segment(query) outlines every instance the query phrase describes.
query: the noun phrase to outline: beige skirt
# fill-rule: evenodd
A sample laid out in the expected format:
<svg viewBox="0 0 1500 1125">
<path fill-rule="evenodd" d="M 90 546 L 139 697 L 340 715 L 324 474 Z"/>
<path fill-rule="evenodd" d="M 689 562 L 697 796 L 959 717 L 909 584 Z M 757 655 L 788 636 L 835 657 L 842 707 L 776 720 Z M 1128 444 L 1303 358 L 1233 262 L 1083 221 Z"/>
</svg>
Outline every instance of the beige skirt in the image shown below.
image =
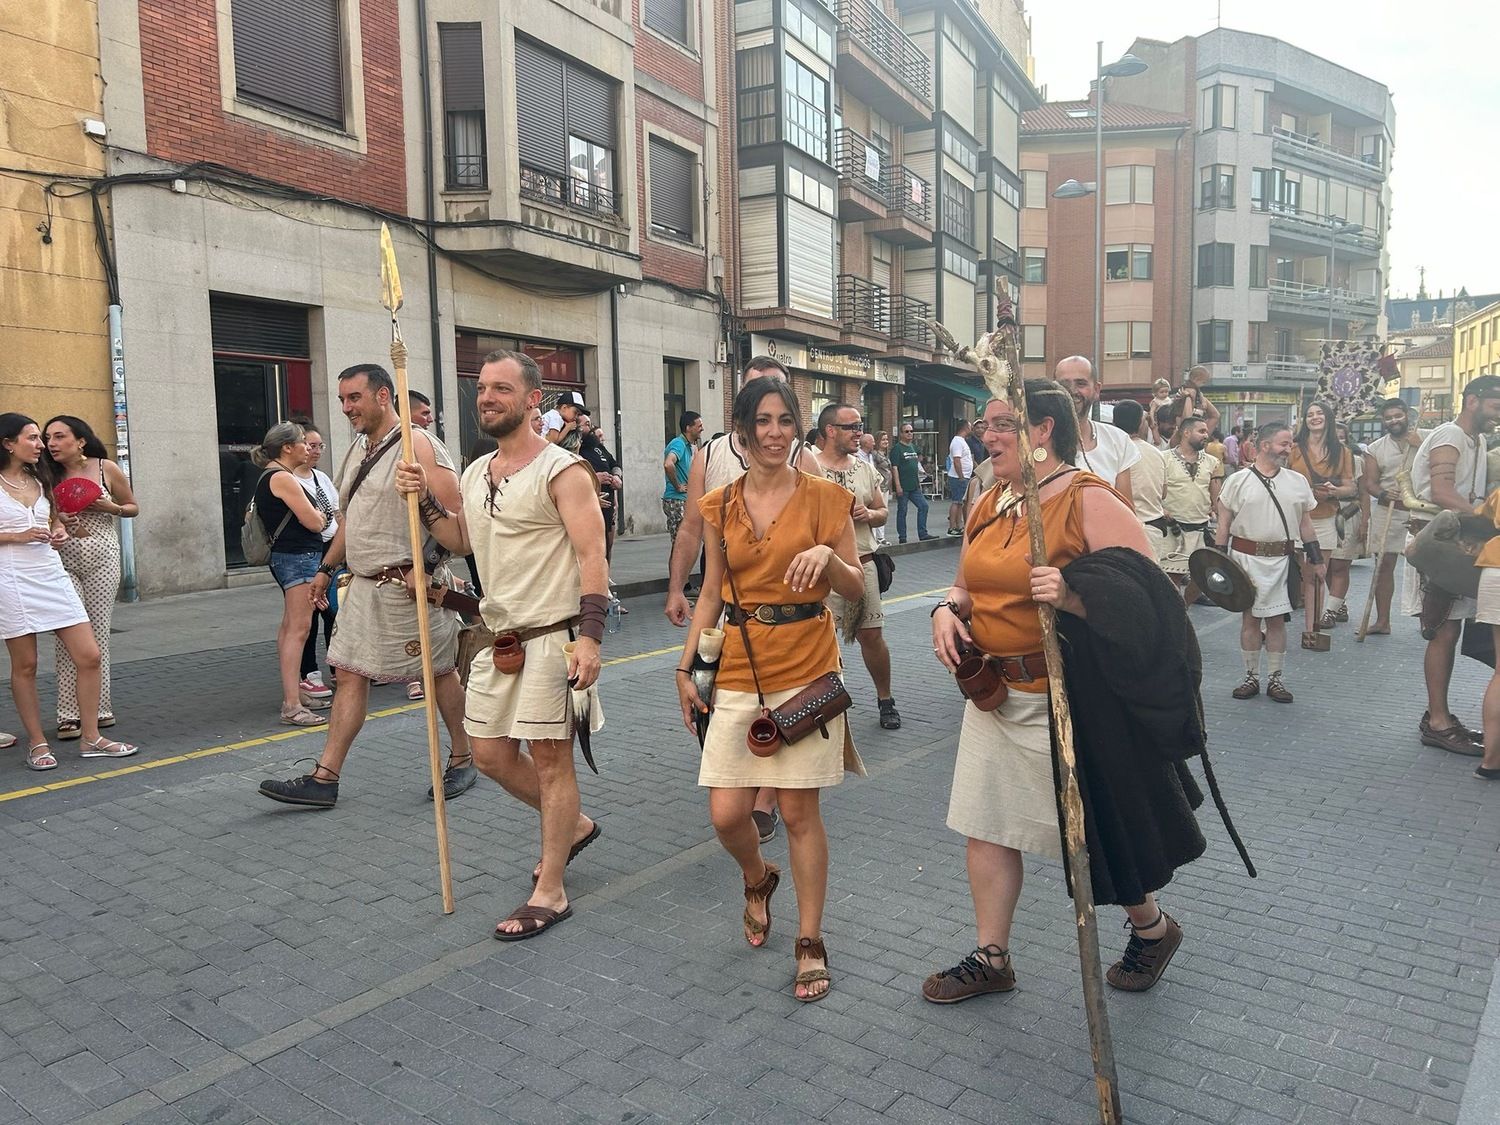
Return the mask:
<svg viewBox="0 0 1500 1125">
<path fill-rule="evenodd" d="M 1060 859 L 1061 852 L 1052 764 L 1048 694 L 1011 691 L 997 710 L 983 713 L 970 702 L 965 705 L 947 819 L 948 826 L 962 835 L 1041 856 Z"/>
<path fill-rule="evenodd" d="M 757 788 L 763 786 L 792 789 L 822 788 L 840 784 L 846 771 L 865 777 L 865 769 L 851 738 L 843 715 L 828 724 L 828 738 L 816 730 L 792 746 L 782 746 L 775 755 L 763 758 L 750 753 L 745 741 L 750 726 L 761 710 L 755 693 L 718 688 L 714 694 L 714 702 L 701 757 L 698 786 L 716 788 Z M 802 690 L 798 688 L 766 695 L 769 706 L 776 707 Z"/>
<path fill-rule="evenodd" d="M 340 592 L 339 610 L 327 657 L 330 665 L 368 679 L 385 682 L 417 682 L 422 678 L 422 657 L 416 605 L 403 588 L 391 583 L 379 585 L 372 579 L 354 576 Z M 440 675 L 453 671 L 456 665 L 459 625 L 457 614 L 431 606 L 429 617 L 434 675 Z"/>
</svg>

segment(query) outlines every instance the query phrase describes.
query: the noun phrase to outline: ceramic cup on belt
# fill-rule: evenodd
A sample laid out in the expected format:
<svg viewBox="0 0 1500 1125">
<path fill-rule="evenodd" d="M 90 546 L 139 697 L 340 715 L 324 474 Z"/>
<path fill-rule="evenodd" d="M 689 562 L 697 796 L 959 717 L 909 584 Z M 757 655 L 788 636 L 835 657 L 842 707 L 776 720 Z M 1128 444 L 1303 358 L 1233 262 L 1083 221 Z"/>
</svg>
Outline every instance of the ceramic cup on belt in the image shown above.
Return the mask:
<svg viewBox="0 0 1500 1125">
<path fill-rule="evenodd" d="M 1008 695 L 1008 689 L 997 663 L 984 653 L 970 652 L 961 659 L 954 673 L 960 692 L 981 711 L 990 712 L 998 708 Z"/>
</svg>

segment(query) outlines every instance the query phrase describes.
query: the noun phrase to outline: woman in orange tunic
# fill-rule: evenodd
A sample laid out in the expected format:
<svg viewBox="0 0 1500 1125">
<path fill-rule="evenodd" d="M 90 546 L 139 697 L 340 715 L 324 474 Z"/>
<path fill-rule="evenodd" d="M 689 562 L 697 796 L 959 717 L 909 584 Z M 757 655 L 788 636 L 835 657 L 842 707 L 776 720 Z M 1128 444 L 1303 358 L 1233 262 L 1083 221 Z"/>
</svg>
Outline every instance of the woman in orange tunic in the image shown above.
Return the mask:
<svg viewBox="0 0 1500 1125">
<path fill-rule="evenodd" d="M 1316 584 L 1320 580 L 1305 566 L 1304 604 L 1306 630 L 1302 647 L 1309 647 L 1307 634 L 1332 628 L 1350 618 L 1344 601 L 1350 587 L 1350 559 L 1337 557 L 1336 550 L 1340 545 L 1335 524 L 1340 505 L 1359 496 L 1359 483 L 1351 449 L 1338 438 L 1332 406 L 1322 401 L 1313 401 L 1307 408 L 1288 461 L 1288 467 L 1306 478 L 1318 502 L 1310 514 L 1319 544 L 1328 563 L 1325 581 L 1330 595 L 1321 617 L 1314 621 Z"/>
<path fill-rule="evenodd" d="M 965 705 L 947 823 L 967 838 L 967 865 L 978 930 L 978 948 L 956 966 L 931 975 L 923 984 L 923 996 L 934 1003 L 951 1003 L 1016 985 L 1009 954 L 1010 930 L 1023 878 L 1022 852 L 1061 859 L 1051 747 L 1048 688 L 1036 602 L 1050 603 L 1062 614 L 1086 617 L 1083 602 L 1064 580 L 1060 569 L 1083 556 L 1111 547 L 1125 547 L 1154 560 L 1154 554 L 1131 506 L 1100 478 L 1072 467 L 1079 437 L 1071 397 L 1054 382 L 1033 379 L 1026 384 L 1030 442 L 1033 450 L 1048 557 L 1040 567 L 1032 565 L 1021 478 L 1017 417 L 1005 401 L 991 400 L 983 413 L 989 427 L 984 437 L 999 486 L 982 497 L 968 521 L 956 582 L 933 613 L 933 652 L 952 671 L 966 653 L 977 650 L 999 659 L 1008 694 L 996 709 L 983 712 L 971 702 Z M 1125 907 L 1134 931 L 1125 957 L 1109 971 L 1115 986 L 1139 991 L 1154 982 L 1182 938 L 1179 926 L 1158 909 L 1153 893 Z"/>
<path fill-rule="evenodd" d="M 843 779 L 847 737 L 843 716 L 769 757 L 757 757 L 747 749 L 746 734 L 760 711 L 756 683 L 773 708 L 841 665 L 832 616 L 822 604 L 832 589 L 854 603 L 864 595 L 864 578 L 855 552 L 850 494 L 833 482 L 799 472 L 786 462 L 801 432 L 795 397 L 784 381 L 765 376 L 749 381 L 735 398 L 732 426 L 750 458 L 748 473 L 733 484 L 708 492 L 699 503 L 705 523 L 706 573 L 676 678 L 684 721 L 694 731 L 694 713 L 712 705 L 698 784 L 709 788 L 710 813 L 720 842 L 742 868 L 746 901 L 745 938 L 753 948 L 765 945 L 771 927 L 769 900 L 779 881 L 779 868 L 764 861 L 751 813 L 759 786 L 775 786 L 786 831 L 799 911 L 795 998 L 805 1002 L 822 999 L 831 985 L 821 933 L 828 867 L 827 842 L 819 806 L 820 789 Z M 724 609 L 731 609 L 712 702 L 699 699 L 688 669 L 702 629 L 717 626 Z M 747 619 L 754 677 L 736 614 L 774 606 L 777 624 Z M 741 605 L 735 607 L 725 566 L 731 567 Z"/>
</svg>

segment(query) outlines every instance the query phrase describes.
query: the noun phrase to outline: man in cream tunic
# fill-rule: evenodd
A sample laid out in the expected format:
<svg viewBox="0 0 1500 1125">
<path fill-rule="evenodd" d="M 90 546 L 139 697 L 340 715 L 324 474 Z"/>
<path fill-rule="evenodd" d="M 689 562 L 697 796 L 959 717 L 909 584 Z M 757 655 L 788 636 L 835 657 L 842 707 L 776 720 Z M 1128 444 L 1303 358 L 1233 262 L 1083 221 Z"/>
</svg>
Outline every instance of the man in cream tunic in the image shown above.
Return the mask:
<svg viewBox="0 0 1500 1125">
<path fill-rule="evenodd" d="M 541 859 L 530 898 L 497 925 L 494 936 L 503 941 L 527 940 L 572 915 L 562 879 L 567 862 L 600 834 L 596 823 L 582 814 L 573 756 L 573 690 L 590 696 L 589 730 L 598 730 L 604 717 L 592 690 L 598 676 L 607 597 L 604 529 L 593 470 L 583 459 L 535 434 L 525 422 L 541 396 L 541 372 L 525 353 L 502 350 L 487 355 L 478 379 L 477 402 L 481 430 L 498 441 L 495 454 L 472 463 L 462 476 L 462 510 L 450 512 L 427 491 L 422 472 L 402 464 L 402 489 L 422 494 L 422 518 L 437 539 L 456 552 L 473 554 L 484 591 L 480 613 L 499 639 L 512 634 L 525 653 L 522 665 L 502 670 L 492 650 L 477 653 L 470 670 L 464 719 L 477 767 L 541 816 Z"/>
<path fill-rule="evenodd" d="M 393 486 L 401 436 L 391 376 L 378 364 L 357 364 L 339 374 L 340 405 L 358 435 L 336 479 L 344 518 L 309 589 L 312 605 L 327 606 L 327 589 L 340 562 L 353 574 L 344 592 L 327 660 L 337 671 L 337 686 L 324 748 L 314 771 L 298 779 L 263 781 L 260 794 L 279 802 L 306 808 L 332 808 L 337 801 L 340 771 L 366 716 L 371 681 L 409 683 L 422 681 L 422 656 L 415 602 L 401 577 L 412 561 L 406 502 Z M 462 726 L 463 692 L 455 667 L 458 631 L 457 615 L 434 607 L 429 617 L 436 701 L 453 746 L 444 780 L 445 797 L 452 799 L 472 787 L 477 779 Z M 459 480 L 445 447 L 420 429 L 413 429 L 413 447 L 439 499 L 457 503 Z M 446 564 L 429 568 L 434 580 L 447 581 Z"/>
</svg>

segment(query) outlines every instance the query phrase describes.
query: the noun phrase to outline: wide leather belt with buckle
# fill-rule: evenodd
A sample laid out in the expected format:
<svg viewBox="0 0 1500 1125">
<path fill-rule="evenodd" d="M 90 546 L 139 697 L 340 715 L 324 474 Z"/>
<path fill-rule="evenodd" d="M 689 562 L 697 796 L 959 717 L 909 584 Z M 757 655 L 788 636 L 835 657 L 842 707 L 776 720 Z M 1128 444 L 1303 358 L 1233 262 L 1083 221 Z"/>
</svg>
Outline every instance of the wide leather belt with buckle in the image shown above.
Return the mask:
<svg viewBox="0 0 1500 1125">
<path fill-rule="evenodd" d="M 825 607 L 822 602 L 811 603 L 761 604 L 751 612 L 731 604 L 726 611 L 726 621 L 733 627 L 753 621 L 768 625 L 778 625 L 814 619 L 822 615 Z"/>
<path fill-rule="evenodd" d="M 426 600 L 432 605 L 470 616 L 480 616 L 480 600 L 470 595 L 461 593 L 452 589 L 440 580 L 434 582 L 429 574 L 429 588 Z M 390 584 L 403 588 L 415 601 L 410 584 L 412 566 L 389 566 L 372 575 L 362 576 L 375 581 L 377 586 Z"/>
<path fill-rule="evenodd" d="M 1271 541 L 1255 541 L 1232 535 L 1230 543 L 1233 550 L 1249 555 L 1260 557 L 1282 557 L 1292 555 L 1293 547 L 1291 540 Z"/>
<path fill-rule="evenodd" d="M 1048 675 L 1044 653 L 1037 652 L 1020 656 L 998 657 L 993 658 L 1004 678 L 1012 682 L 1032 682 L 1045 679 Z"/>
</svg>

